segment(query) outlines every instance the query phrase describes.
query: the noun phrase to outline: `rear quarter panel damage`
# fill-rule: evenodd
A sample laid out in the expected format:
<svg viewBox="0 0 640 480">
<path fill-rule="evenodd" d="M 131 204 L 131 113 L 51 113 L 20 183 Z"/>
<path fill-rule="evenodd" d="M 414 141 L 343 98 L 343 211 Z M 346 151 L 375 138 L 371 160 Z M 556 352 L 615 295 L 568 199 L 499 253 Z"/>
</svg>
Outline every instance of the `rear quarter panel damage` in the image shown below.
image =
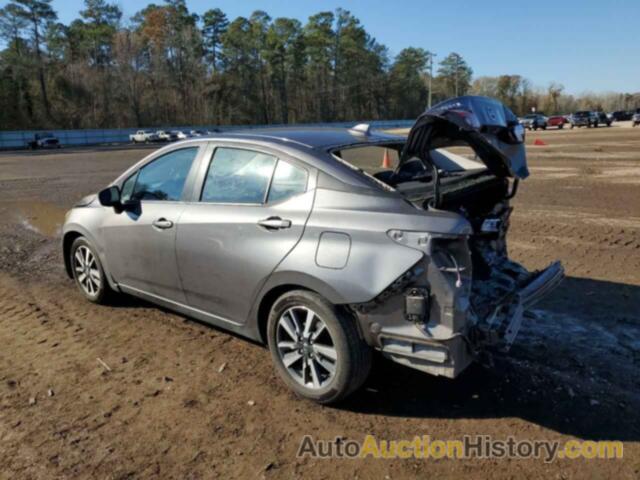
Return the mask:
<svg viewBox="0 0 640 480">
<path fill-rule="evenodd" d="M 389 238 L 387 231 L 396 228 L 417 231 L 444 232 L 449 233 L 465 230 L 467 222 L 458 215 L 448 212 L 434 212 L 427 215 L 396 196 L 372 195 L 323 189 L 318 189 L 313 209 L 300 242 L 278 266 L 273 274 L 282 282 L 287 282 L 287 278 L 309 278 L 316 286 L 323 285 L 322 291 L 317 290 L 335 304 L 349 304 L 362 303 L 372 300 L 394 281 L 423 258 L 424 252 L 398 244 Z"/>
</svg>

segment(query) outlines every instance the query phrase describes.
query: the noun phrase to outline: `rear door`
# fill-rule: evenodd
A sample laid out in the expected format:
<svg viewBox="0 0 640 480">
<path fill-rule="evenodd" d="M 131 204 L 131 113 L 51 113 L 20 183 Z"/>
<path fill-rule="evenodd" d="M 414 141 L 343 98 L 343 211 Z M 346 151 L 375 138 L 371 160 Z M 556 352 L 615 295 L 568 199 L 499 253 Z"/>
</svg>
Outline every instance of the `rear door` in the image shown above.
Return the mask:
<svg viewBox="0 0 640 480">
<path fill-rule="evenodd" d="M 188 305 L 225 320 L 240 324 L 246 321 L 253 299 L 264 282 L 279 263 L 291 250 L 301 237 L 313 203 L 315 180 L 314 170 L 303 163 L 268 149 L 220 144 L 211 145 L 210 161 L 204 160 L 192 203 L 187 205 L 179 220 L 176 244 L 176 251 L 182 283 Z"/>
</svg>

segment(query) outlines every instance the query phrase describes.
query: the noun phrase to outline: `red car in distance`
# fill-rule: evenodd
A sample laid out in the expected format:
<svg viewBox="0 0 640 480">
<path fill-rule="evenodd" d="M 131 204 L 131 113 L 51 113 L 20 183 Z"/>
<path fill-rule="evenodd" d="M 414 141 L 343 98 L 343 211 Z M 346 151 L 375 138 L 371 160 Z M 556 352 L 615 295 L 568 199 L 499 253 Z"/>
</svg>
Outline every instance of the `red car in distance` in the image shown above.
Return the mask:
<svg viewBox="0 0 640 480">
<path fill-rule="evenodd" d="M 548 127 L 556 127 L 560 129 L 562 129 L 567 121 L 565 117 L 561 115 L 555 115 L 557 116 L 552 116 L 548 117 L 547 124 Z"/>
</svg>

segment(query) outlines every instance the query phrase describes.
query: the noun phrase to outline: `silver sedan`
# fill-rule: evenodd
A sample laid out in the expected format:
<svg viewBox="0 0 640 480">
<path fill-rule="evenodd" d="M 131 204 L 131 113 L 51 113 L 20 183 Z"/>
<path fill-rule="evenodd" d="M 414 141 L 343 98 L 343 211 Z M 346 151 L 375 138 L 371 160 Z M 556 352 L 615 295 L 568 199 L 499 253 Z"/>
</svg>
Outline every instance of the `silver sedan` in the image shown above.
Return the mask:
<svg viewBox="0 0 640 480">
<path fill-rule="evenodd" d="M 514 340 L 525 311 L 563 278 L 559 262 L 532 274 L 507 257 L 506 240 L 511 198 L 519 181 L 527 176 L 522 127 L 510 111 L 497 102 L 485 98 L 464 97 L 456 103 L 439 105 L 419 117 L 407 138 L 376 132 L 364 124 L 348 129 L 272 129 L 195 138 L 166 146 L 134 165 L 100 193 L 83 199 L 68 213 L 63 230 L 63 249 L 67 271 L 87 299 L 98 304 L 112 301 L 116 292 L 133 295 L 268 345 L 278 374 L 300 396 L 324 403 L 338 401 L 360 387 L 367 378 L 374 349 L 401 364 L 432 374 L 454 377 L 467 367 L 480 349 L 496 344 L 507 348 Z M 457 155 L 441 148 L 463 142 L 477 152 L 476 160 Z"/>
</svg>

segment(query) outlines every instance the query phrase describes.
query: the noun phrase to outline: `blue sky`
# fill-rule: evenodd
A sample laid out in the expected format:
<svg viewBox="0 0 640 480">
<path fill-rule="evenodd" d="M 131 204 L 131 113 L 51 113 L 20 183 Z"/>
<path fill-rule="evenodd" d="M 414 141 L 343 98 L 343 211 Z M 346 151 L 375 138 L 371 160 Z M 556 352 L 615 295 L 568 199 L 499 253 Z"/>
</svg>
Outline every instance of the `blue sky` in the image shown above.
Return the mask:
<svg viewBox="0 0 640 480">
<path fill-rule="evenodd" d="M 311 14 L 340 7 L 347 9 L 360 19 L 370 34 L 388 47 L 392 55 L 409 46 L 422 47 L 436 52 L 440 58 L 452 51 L 460 53 L 474 69 L 474 75 L 520 74 L 528 78 L 537 86 L 544 87 L 553 81 L 562 83 L 569 93 L 616 91 L 640 92 L 640 0 L 385 0 L 345 0 L 341 1 L 273 0 L 268 2 L 252 0 L 186 0 L 190 10 L 197 13 L 216 7 L 221 8 L 231 20 L 237 16 L 247 16 L 257 9 L 265 10 L 273 17 L 284 16 L 297 18 L 304 22 Z M 66 23 L 75 18 L 83 5 L 83 0 L 53 0 L 52 4 L 59 14 L 61 20 Z M 128 2 L 117 0 L 126 16 L 131 16 L 144 5 L 146 1 Z"/>
</svg>

